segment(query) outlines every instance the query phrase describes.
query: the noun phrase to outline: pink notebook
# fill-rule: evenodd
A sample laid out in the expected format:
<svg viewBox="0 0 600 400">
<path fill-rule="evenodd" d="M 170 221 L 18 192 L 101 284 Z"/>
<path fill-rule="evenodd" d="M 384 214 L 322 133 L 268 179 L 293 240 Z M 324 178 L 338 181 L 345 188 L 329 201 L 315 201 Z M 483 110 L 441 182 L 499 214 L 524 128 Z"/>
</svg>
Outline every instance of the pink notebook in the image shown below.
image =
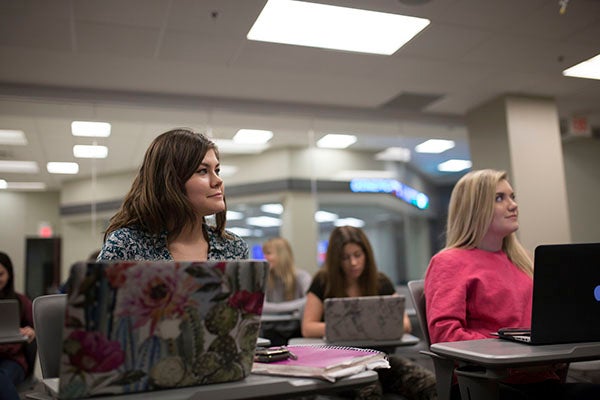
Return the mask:
<svg viewBox="0 0 600 400">
<path fill-rule="evenodd" d="M 386 353 L 370 349 L 322 345 L 297 345 L 286 347 L 298 358 L 266 363 L 255 362 L 252 369 L 252 373 L 320 378 L 333 382 L 339 378 L 355 374 L 368 369 L 389 368 Z"/>
</svg>

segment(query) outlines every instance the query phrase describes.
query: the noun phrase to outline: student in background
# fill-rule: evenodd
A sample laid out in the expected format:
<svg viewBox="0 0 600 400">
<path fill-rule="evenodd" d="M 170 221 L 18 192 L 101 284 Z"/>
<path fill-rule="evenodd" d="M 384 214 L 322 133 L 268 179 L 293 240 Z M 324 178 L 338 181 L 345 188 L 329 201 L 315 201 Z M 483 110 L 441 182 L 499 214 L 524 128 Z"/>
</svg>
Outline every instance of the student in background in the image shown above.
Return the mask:
<svg viewBox="0 0 600 400">
<path fill-rule="evenodd" d="M 270 340 L 274 346 L 287 344 L 288 339 L 301 336 L 300 321 L 296 317 L 301 317 L 304 308 L 306 292 L 311 282 L 311 275 L 304 270 L 296 268 L 293 253 L 289 243 L 285 238 L 278 237 L 267 240 L 263 245 L 263 254 L 269 265 L 269 273 L 265 300 L 263 308 L 263 315 L 274 314 L 289 314 L 293 319 L 286 321 L 262 321 L 261 326 L 261 336 Z"/>
<path fill-rule="evenodd" d="M 454 187 L 450 199 L 447 224 L 446 247 L 432 258 L 425 277 L 426 312 L 431 343 L 491 338 L 492 333 L 503 327 L 530 326 L 531 319 L 533 263 L 531 257 L 519 242 L 515 233 L 518 228 L 518 208 L 513 190 L 505 172 L 489 170 L 473 171 L 463 176 Z M 501 387 L 501 398 L 512 399 L 585 399 L 600 398 L 600 386 L 581 384 L 562 384 L 558 376 L 565 373 L 553 365 L 533 371 L 515 370 Z M 459 388 L 454 385 L 452 399 L 460 399 Z"/>
<path fill-rule="evenodd" d="M 324 302 L 327 298 L 384 295 L 396 294 L 394 286 L 387 276 L 378 271 L 371 245 L 365 233 L 360 228 L 345 226 L 335 228 L 330 235 L 324 265 L 315 275 L 308 291 L 306 304 L 302 322 L 302 333 L 304 337 L 321 337 L 325 336 Z M 390 370 L 378 370 L 381 387 L 373 387 L 374 391 L 393 392 L 401 395 L 408 399 L 436 399 L 435 378 L 432 372 L 409 360 L 395 355 L 389 355 Z M 411 331 L 410 319 L 404 313 L 404 329 L 407 333 Z M 376 393 L 371 393 L 366 397 L 377 397 Z"/>
<path fill-rule="evenodd" d="M 203 135 L 187 129 L 175 129 L 157 136 L 147 149 L 142 164 L 120 209 L 111 219 L 105 234 L 105 242 L 97 260 L 162 260 L 195 261 L 233 259 L 247 259 L 249 254 L 248 246 L 242 238 L 226 230 L 226 205 L 223 181 L 219 175 L 220 169 L 219 153 L 215 144 Z M 205 217 L 215 214 L 216 226 L 207 225 Z"/>
<path fill-rule="evenodd" d="M 25 343 L 11 343 L 9 344 L 0 344 L 0 400 L 20 400 L 15 386 L 22 382 L 34 366 L 29 364 L 25 352 Z M 0 300 L 9 299 L 16 299 L 19 303 L 20 312 L 21 334 L 29 337 L 28 341 L 31 342 L 35 339 L 35 332 L 33 328 L 32 311 L 32 303 L 25 295 L 15 292 L 14 285 L 14 271 L 11 259 L 6 253 L 0 251 Z"/>
</svg>

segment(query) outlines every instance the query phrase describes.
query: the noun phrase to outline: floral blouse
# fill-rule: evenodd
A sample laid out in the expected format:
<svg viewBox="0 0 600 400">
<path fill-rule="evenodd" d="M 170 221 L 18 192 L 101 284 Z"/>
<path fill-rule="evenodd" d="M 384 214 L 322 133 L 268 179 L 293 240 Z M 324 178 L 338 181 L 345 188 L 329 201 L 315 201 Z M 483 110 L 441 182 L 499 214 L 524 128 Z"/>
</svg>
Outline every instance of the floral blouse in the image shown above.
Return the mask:
<svg viewBox="0 0 600 400">
<path fill-rule="evenodd" d="M 167 232 L 165 231 L 158 235 L 152 234 L 136 227 L 124 227 L 111 232 L 107 238 L 97 259 L 98 261 L 107 260 L 149 260 L 153 261 L 164 260 L 174 260 L 167 247 Z M 248 246 L 242 238 L 232 232 L 226 231 L 232 238 L 224 238 L 220 237 L 213 226 L 204 225 L 209 239 L 207 260 L 216 260 L 249 259 L 249 251 Z"/>
</svg>

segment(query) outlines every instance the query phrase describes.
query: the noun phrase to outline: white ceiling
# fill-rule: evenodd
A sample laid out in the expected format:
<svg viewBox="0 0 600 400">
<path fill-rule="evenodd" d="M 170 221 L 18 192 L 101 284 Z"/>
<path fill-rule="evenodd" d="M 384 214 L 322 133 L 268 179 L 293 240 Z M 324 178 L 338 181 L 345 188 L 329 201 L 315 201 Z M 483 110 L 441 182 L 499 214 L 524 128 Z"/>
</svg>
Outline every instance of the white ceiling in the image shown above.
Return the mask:
<svg viewBox="0 0 600 400">
<path fill-rule="evenodd" d="M 357 150 L 379 151 L 389 146 L 412 146 L 429 137 L 457 139 L 458 147 L 438 156 L 413 154 L 412 165 L 435 182 L 449 182 L 456 177 L 435 172 L 437 161 L 468 156 L 464 116 L 471 108 L 505 93 L 555 97 L 561 117 L 583 115 L 600 124 L 600 81 L 563 77 L 561 71 L 600 52 L 600 0 L 570 0 L 561 16 L 557 0 L 344 0 L 320 1 L 326 3 L 430 18 L 430 26 L 390 57 L 248 41 L 245 37 L 266 0 L 0 0 L 0 128 L 25 130 L 28 146 L 0 146 L 0 159 L 38 160 L 40 175 L 0 174 L 0 179 L 16 181 L 45 181 L 50 188 L 59 188 L 61 180 L 73 177 L 46 174 L 45 167 L 47 161 L 73 161 L 72 145 L 92 141 L 70 136 L 71 120 L 99 120 L 113 123 L 112 136 L 97 142 L 109 144 L 109 158 L 95 163 L 98 174 L 135 169 L 153 136 L 178 125 L 210 132 L 215 138 L 231 138 L 238 128 L 272 129 L 275 133 L 272 146 L 308 146 L 311 131 L 316 138 L 327 132 L 358 134 Z M 80 177 L 90 175 L 92 162 L 83 160 Z"/>
</svg>

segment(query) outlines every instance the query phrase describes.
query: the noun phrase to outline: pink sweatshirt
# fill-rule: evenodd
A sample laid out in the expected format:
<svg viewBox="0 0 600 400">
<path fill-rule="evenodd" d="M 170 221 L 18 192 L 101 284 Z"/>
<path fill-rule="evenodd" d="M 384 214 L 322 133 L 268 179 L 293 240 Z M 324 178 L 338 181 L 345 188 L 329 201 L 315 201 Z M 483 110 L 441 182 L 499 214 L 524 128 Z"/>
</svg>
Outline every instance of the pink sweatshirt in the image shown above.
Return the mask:
<svg viewBox="0 0 600 400">
<path fill-rule="evenodd" d="M 449 249 L 439 253 L 432 258 L 425 277 L 425 291 L 427 319 L 429 332 L 432 343 L 492 338 L 491 333 L 503 327 L 530 327 L 533 283 L 532 279 L 514 265 L 502 251 L 492 252 L 476 249 Z M 511 370 L 507 383 L 526 383 L 537 382 L 549 379 L 559 379 L 554 370 L 561 367 L 550 365 L 537 371 Z"/>
<path fill-rule="evenodd" d="M 492 252 L 476 249 L 450 249 L 439 253 L 432 258 L 425 279 L 426 310 L 431 343 L 491 338 L 490 333 L 504 327 L 529 327 L 531 322 L 532 291 L 533 285 L 532 279 L 514 265 L 502 251 Z"/>
</svg>

